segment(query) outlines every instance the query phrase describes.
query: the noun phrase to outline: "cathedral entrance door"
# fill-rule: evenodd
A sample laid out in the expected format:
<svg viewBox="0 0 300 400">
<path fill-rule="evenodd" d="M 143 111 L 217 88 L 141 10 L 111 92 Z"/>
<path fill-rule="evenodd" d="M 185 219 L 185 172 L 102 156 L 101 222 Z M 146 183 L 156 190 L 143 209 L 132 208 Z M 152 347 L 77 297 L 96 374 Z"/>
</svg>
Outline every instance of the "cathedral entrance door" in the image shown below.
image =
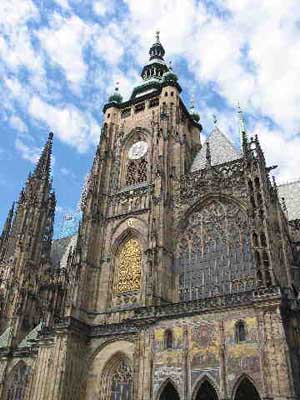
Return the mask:
<svg viewBox="0 0 300 400">
<path fill-rule="evenodd" d="M 180 400 L 179 396 L 176 390 L 173 385 L 169 382 L 168 383 L 165 387 L 161 395 L 160 396 L 159 400 Z"/>
<path fill-rule="evenodd" d="M 236 394 L 234 400 L 260 400 L 260 397 L 255 387 L 249 379 L 245 378 L 240 382 L 240 383 L 236 392 Z"/>
<path fill-rule="evenodd" d="M 195 400 L 218 400 L 218 396 L 215 389 L 214 388 L 206 379 L 201 385 L 195 398 Z"/>
</svg>

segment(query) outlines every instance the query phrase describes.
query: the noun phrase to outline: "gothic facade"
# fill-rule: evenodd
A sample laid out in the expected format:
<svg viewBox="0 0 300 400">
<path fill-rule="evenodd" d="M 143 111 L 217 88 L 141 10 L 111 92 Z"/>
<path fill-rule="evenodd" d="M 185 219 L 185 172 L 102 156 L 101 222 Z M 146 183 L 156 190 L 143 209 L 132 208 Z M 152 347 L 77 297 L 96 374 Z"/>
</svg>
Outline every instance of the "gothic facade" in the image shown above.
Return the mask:
<svg viewBox="0 0 300 400">
<path fill-rule="evenodd" d="M 164 61 L 164 49 L 158 38 L 150 50 L 150 59 L 142 71 L 142 83 L 134 89 L 129 100 L 124 101 L 117 89 L 103 108 L 103 127 L 82 202 L 82 219 L 76 236 L 52 240 L 56 199 L 52 187 L 50 165 L 53 135 L 50 135 L 35 169 L 29 176 L 16 204 L 9 212 L 0 240 L 0 400 L 275 400 L 300 399 L 300 316 L 299 312 L 300 260 L 300 183 L 292 184 L 291 191 L 299 194 L 290 199 L 288 186 L 278 187 L 270 177 L 273 167 L 267 167 L 258 137 L 249 138 L 239 109 L 241 148 L 237 150 L 216 125 L 202 145 L 199 117 L 194 110 L 188 111 L 183 102 L 177 76 Z"/>
</svg>

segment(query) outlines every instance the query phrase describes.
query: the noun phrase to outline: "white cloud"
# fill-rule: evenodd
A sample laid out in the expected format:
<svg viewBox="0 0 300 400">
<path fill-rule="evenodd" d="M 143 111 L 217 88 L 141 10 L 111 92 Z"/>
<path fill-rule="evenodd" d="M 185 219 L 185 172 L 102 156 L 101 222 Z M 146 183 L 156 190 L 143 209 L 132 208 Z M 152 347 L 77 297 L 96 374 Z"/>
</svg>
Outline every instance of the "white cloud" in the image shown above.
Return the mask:
<svg viewBox="0 0 300 400">
<path fill-rule="evenodd" d="M 0 24 L 2 24 L 6 27 L 11 26 L 9 27 L 14 27 L 20 24 L 22 24 L 33 18 L 39 17 L 39 13 L 34 3 L 30 0 L 13 0 L 15 1 L 7 0 L 1 0 L 0 5 Z"/>
<path fill-rule="evenodd" d="M 120 60 L 124 53 L 124 49 L 119 40 L 115 39 L 110 33 L 101 32 L 103 33 L 101 35 L 96 37 L 94 44 L 96 52 L 108 63 L 114 65 L 114 66 L 120 62 Z"/>
<path fill-rule="evenodd" d="M 15 142 L 15 146 L 21 155 L 21 157 L 25 160 L 29 161 L 33 164 L 35 164 L 38 160 L 40 156 L 41 152 L 41 148 L 35 147 L 36 146 L 31 147 L 26 144 L 19 138 L 17 138 Z"/>
<path fill-rule="evenodd" d="M 108 0 L 101 0 L 99 1 L 94 1 L 93 4 L 93 10 L 95 14 L 100 16 L 103 17 L 110 12 L 113 11 L 114 7 L 115 6 L 114 1 Z"/>
<path fill-rule="evenodd" d="M 254 132 L 258 134 L 260 142 L 265 153 L 267 162 L 270 165 L 278 165 L 278 169 L 273 172 L 278 178 L 278 182 L 282 183 L 294 180 L 300 178 L 299 166 L 300 164 L 300 136 L 295 136 L 297 137 L 287 139 L 283 132 L 276 130 L 271 130 L 261 123 L 258 123 L 255 127 Z"/>
<path fill-rule="evenodd" d="M 9 120 L 9 124 L 18 131 L 22 133 L 24 133 L 28 132 L 28 129 L 26 125 L 22 119 L 19 117 L 14 115 L 12 116 L 11 116 Z"/>
<path fill-rule="evenodd" d="M 31 34 L 28 28 L 27 23 L 32 20 L 39 21 L 39 13 L 33 2 L 29 0 L 17 0 L 13 1 L 7 0 L 2 0 L 0 3 L 0 56 L 1 62 L 5 64 L 10 70 L 16 72 L 21 65 L 26 68 L 31 74 L 36 75 L 35 79 L 39 78 L 40 81 L 44 76 L 43 58 L 34 49 L 32 45 Z"/>
<path fill-rule="evenodd" d="M 80 84 L 85 79 L 88 68 L 83 57 L 83 50 L 91 33 L 91 29 L 89 25 L 83 22 L 83 20 L 74 15 L 65 19 L 60 14 L 55 14 L 51 22 L 51 27 L 40 30 L 37 34 L 43 47 L 52 61 L 57 64 L 63 69 L 68 81 L 75 86 Z"/>
<path fill-rule="evenodd" d="M 71 9 L 70 5 L 68 1 L 69 0 L 55 0 L 55 1 L 62 9 L 69 10 Z"/>
<path fill-rule="evenodd" d="M 62 141 L 76 148 L 80 152 L 86 152 L 90 145 L 97 143 L 100 134 L 100 130 L 97 123 L 89 113 L 82 113 L 79 109 L 72 105 L 53 106 L 43 101 L 40 97 L 34 96 L 31 100 L 29 106 L 29 113 L 36 119 L 47 125 L 49 130 L 52 130 L 60 139 Z"/>
</svg>

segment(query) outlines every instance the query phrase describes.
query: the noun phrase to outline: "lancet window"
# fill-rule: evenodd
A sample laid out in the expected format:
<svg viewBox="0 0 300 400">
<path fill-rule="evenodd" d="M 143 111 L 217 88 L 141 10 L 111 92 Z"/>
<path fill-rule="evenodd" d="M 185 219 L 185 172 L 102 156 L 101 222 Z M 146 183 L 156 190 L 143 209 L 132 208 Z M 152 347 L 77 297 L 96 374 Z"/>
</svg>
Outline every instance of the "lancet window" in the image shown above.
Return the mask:
<svg viewBox="0 0 300 400">
<path fill-rule="evenodd" d="M 187 301 L 195 299 L 215 296 L 223 294 L 248 290 L 254 286 L 256 281 L 256 272 L 255 263 L 252 256 L 247 218 L 241 208 L 234 203 L 225 201 L 214 200 L 199 210 L 194 211 L 187 221 L 184 231 L 178 242 L 176 261 L 176 266 L 179 276 L 180 296 L 182 300 Z"/>
<path fill-rule="evenodd" d="M 235 339 L 237 343 L 238 343 L 242 342 L 246 340 L 246 332 L 245 323 L 242 321 L 238 321 L 235 326 Z"/>
<path fill-rule="evenodd" d="M 140 289 L 141 285 L 141 272 L 142 254 L 142 250 L 140 245 L 137 239 L 129 239 L 122 246 L 117 256 L 116 261 L 115 271 L 114 292 L 117 293 L 132 292 Z"/>
</svg>

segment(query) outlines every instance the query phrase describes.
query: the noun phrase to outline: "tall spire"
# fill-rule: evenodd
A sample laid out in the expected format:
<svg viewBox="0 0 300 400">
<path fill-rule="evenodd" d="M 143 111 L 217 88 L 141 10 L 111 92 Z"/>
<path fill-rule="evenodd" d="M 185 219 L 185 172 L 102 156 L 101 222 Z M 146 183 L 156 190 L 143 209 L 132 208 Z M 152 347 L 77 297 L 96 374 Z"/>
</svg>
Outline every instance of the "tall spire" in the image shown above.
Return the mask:
<svg viewBox="0 0 300 400">
<path fill-rule="evenodd" d="M 45 145 L 41 155 L 38 161 L 33 174 L 32 177 L 44 178 L 48 180 L 49 180 L 50 177 L 51 165 L 52 145 L 53 141 L 53 134 L 51 131 L 48 136 L 48 139 Z"/>
</svg>

